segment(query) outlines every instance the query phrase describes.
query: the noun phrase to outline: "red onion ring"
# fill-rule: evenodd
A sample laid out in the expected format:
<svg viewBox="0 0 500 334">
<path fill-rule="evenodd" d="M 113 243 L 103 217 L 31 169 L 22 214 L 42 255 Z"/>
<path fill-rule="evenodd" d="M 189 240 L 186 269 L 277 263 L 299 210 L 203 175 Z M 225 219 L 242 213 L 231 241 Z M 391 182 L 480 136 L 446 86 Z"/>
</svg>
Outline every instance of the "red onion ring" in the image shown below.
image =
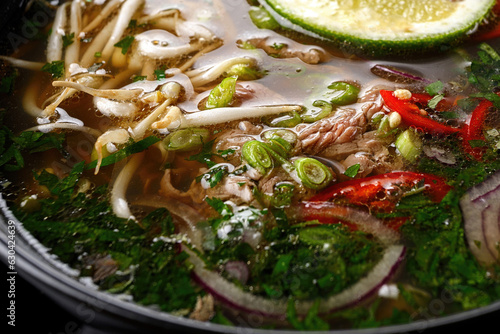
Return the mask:
<svg viewBox="0 0 500 334">
<path fill-rule="evenodd" d="M 262 297 L 246 292 L 231 282 L 220 276 L 217 272 L 206 269 L 204 261 L 193 252 L 186 247 L 183 248 L 190 256 L 190 261 L 194 266 L 194 272 L 195 280 L 216 298 L 225 304 L 237 310 L 249 313 L 262 315 L 267 318 L 277 319 L 281 320 L 285 319 L 288 299 L 284 298 L 275 300 Z M 404 246 L 400 245 L 391 245 L 386 248 L 382 258 L 368 274 L 350 287 L 337 294 L 324 299 L 320 302 L 319 309 L 319 314 L 325 314 L 356 305 L 372 296 L 376 294 L 381 286 L 390 281 L 397 271 L 403 261 L 406 250 Z M 296 303 L 297 313 L 305 316 L 313 304 L 313 301 L 300 301 Z"/>
<path fill-rule="evenodd" d="M 500 172 L 497 172 L 488 178 L 483 182 L 469 189 L 460 200 L 460 205 L 464 220 L 464 228 L 466 237 L 471 251 L 479 262 L 486 266 L 494 264 L 495 262 L 500 263 L 500 256 L 499 252 L 500 240 Z"/>
</svg>

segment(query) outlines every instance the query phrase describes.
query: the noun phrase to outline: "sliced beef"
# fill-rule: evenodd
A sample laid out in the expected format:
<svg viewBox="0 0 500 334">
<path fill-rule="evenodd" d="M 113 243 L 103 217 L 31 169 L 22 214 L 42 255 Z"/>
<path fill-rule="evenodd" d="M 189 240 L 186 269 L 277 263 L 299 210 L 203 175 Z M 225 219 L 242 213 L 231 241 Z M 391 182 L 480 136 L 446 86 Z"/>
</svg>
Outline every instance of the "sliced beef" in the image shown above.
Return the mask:
<svg viewBox="0 0 500 334">
<path fill-rule="evenodd" d="M 353 109 L 339 109 L 334 115 L 320 120 L 314 123 L 306 125 L 304 124 L 297 126 L 298 137 L 301 142 L 303 152 L 307 154 L 317 154 L 334 144 L 341 144 L 351 142 L 358 136 L 365 132 L 367 124 L 366 118 L 364 114 Z"/>
</svg>

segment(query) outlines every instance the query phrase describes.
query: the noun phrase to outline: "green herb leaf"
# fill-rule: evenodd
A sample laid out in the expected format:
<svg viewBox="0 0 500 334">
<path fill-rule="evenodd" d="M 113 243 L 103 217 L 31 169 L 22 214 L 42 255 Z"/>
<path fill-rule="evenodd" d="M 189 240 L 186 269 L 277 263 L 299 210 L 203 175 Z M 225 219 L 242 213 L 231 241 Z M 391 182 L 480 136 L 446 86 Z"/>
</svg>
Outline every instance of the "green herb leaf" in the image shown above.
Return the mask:
<svg viewBox="0 0 500 334">
<path fill-rule="evenodd" d="M 435 109 L 440 101 L 444 98 L 444 95 L 440 94 L 438 94 L 434 96 L 433 97 L 428 103 L 428 106 L 433 109 Z"/>
<path fill-rule="evenodd" d="M 358 163 L 359 164 L 355 164 L 348 167 L 344 173 L 344 175 L 348 176 L 349 177 L 354 178 L 358 173 L 360 169 L 360 164 Z"/>
<path fill-rule="evenodd" d="M 115 163 L 133 154 L 141 152 L 145 150 L 152 145 L 160 141 L 160 138 L 153 136 L 149 136 L 137 142 L 135 142 L 111 154 L 103 159 L 100 166 L 102 167 L 110 165 Z M 97 165 L 97 159 L 87 164 L 86 169 L 94 169 Z"/>
<path fill-rule="evenodd" d="M 157 80 L 161 80 L 166 78 L 166 73 L 165 75 L 166 68 L 163 64 L 160 68 L 154 70 L 154 75 L 156 79 Z"/>
<path fill-rule="evenodd" d="M 15 81 L 19 74 L 17 70 L 15 70 L 9 74 L 2 77 L 0 83 L 0 93 L 11 93 L 13 90 Z"/>
<path fill-rule="evenodd" d="M 132 44 L 135 39 L 134 36 L 129 35 L 129 36 L 124 37 L 124 38 L 115 44 L 113 45 L 116 47 L 118 47 L 122 49 L 121 53 L 125 55 L 128 51 Z"/>
<path fill-rule="evenodd" d="M 425 89 L 429 95 L 434 96 L 438 94 L 443 90 L 444 86 L 444 84 L 440 81 L 436 81 L 426 86 Z"/>
<path fill-rule="evenodd" d="M 65 64 L 63 60 L 58 60 L 60 61 L 54 61 L 50 63 L 46 63 L 41 69 L 43 71 L 51 74 L 53 78 L 60 78 L 64 76 L 65 66 Z"/>
<path fill-rule="evenodd" d="M 75 34 L 74 32 L 68 35 L 66 34 L 62 36 L 63 46 L 65 48 L 72 44 L 74 41 Z"/>
</svg>

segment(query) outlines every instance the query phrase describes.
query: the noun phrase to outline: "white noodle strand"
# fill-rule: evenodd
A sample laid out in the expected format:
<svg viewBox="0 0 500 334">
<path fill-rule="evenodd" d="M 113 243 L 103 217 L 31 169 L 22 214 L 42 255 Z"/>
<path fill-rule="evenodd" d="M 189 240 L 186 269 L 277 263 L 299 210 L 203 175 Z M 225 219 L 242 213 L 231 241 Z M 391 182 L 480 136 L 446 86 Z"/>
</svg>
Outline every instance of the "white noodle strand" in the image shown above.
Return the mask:
<svg viewBox="0 0 500 334">
<path fill-rule="evenodd" d="M 127 0 L 122 6 L 120 13 L 112 34 L 106 44 L 101 54 L 101 60 L 105 61 L 109 60 L 112 54 L 115 47 L 114 45 L 119 42 L 122 36 L 129 24 L 132 18 L 140 7 L 144 4 L 144 0 Z"/>
<path fill-rule="evenodd" d="M 63 38 L 62 38 L 65 33 L 65 28 L 67 20 L 67 8 L 70 4 L 68 1 L 60 6 L 57 10 L 53 25 L 52 26 L 52 33 L 50 34 L 47 46 L 47 62 L 49 63 L 62 60 L 63 52 Z"/>
<path fill-rule="evenodd" d="M 135 218 L 132 214 L 130 210 L 128 202 L 126 198 L 126 194 L 129 184 L 133 177 L 136 171 L 141 164 L 145 156 L 145 152 L 139 152 L 141 153 L 134 154 L 123 168 L 119 173 L 112 186 L 111 193 L 111 203 L 113 211 L 117 217 L 128 219 L 135 220 Z"/>
</svg>

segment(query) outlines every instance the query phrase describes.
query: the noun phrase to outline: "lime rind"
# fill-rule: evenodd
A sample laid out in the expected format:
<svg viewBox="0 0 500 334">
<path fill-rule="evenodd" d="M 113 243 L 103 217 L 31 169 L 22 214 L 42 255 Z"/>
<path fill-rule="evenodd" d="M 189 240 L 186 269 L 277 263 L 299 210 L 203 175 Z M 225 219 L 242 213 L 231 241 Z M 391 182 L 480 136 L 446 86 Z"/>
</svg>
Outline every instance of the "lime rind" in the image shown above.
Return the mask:
<svg viewBox="0 0 500 334">
<path fill-rule="evenodd" d="M 334 42 L 344 51 L 360 54 L 375 56 L 402 55 L 400 54 L 414 55 L 429 52 L 441 52 L 446 51 L 458 45 L 472 33 L 488 16 L 496 0 L 467 0 L 454 2 L 458 7 L 447 17 L 439 19 L 434 18 L 428 21 L 418 20 L 406 26 L 401 26 L 392 21 L 386 22 L 372 22 L 364 25 L 359 23 L 359 19 L 334 21 L 332 16 L 327 9 L 329 4 L 339 2 L 326 0 L 309 1 L 301 0 L 259 0 L 278 20 L 285 27 Z M 384 24 L 388 25 L 387 29 L 375 29 Z M 318 7 L 319 3 L 327 7 Z M 344 18 L 349 16 L 344 14 Z M 315 12 L 318 8 L 322 9 Z"/>
</svg>

